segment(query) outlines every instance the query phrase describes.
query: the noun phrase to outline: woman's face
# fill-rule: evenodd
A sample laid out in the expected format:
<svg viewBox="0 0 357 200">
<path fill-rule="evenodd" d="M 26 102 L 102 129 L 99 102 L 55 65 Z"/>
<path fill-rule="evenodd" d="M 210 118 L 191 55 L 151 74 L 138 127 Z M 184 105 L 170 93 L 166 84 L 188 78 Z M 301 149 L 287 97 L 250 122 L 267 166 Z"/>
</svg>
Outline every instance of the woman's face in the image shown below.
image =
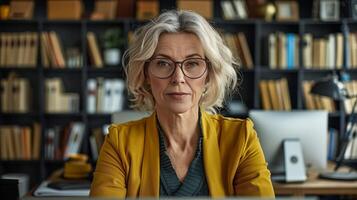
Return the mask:
<svg viewBox="0 0 357 200">
<path fill-rule="evenodd" d="M 160 36 L 157 47 L 153 56 L 154 60 L 149 63 L 147 70 L 147 80 L 150 85 L 153 96 L 155 100 L 155 109 L 159 111 L 168 111 L 177 114 L 184 113 L 188 111 L 198 109 L 199 101 L 205 89 L 205 85 L 208 71 L 208 67 L 199 78 L 194 79 L 186 77 L 180 67 L 180 64 L 176 64 L 175 69 L 172 75 L 166 78 L 159 78 L 153 74 L 153 70 L 154 66 L 164 67 L 168 65 L 167 61 L 181 62 L 190 58 L 205 58 L 203 48 L 197 36 L 190 33 L 165 33 Z M 195 62 L 187 62 L 189 66 L 198 64 Z"/>
</svg>

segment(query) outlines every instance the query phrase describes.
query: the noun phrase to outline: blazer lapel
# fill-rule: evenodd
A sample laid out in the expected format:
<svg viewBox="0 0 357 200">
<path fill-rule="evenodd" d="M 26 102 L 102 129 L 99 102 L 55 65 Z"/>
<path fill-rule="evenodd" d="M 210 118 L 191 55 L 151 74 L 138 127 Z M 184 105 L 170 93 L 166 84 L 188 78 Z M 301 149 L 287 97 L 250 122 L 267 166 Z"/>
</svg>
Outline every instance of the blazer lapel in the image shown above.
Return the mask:
<svg viewBox="0 0 357 200">
<path fill-rule="evenodd" d="M 203 156 L 205 172 L 208 185 L 211 197 L 221 197 L 225 196 L 225 191 L 223 185 L 223 181 L 221 171 L 221 161 L 218 141 L 217 137 L 218 133 L 215 133 L 215 129 L 213 129 L 214 125 L 209 126 L 214 122 L 208 118 L 208 114 L 202 110 L 201 114 L 203 138 Z"/>
<path fill-rule="evenodd" d="M 146 121 L 144 144 L 144 150 L 141 177 L 140 196 L 145 197 L 159 197 L 159 180 L 160 176 L 159 169 L 160 169 L 159 164 L 159 145 L 157 128 L 156 123 L 156 113 L 154 112 Z"/>
</svg>

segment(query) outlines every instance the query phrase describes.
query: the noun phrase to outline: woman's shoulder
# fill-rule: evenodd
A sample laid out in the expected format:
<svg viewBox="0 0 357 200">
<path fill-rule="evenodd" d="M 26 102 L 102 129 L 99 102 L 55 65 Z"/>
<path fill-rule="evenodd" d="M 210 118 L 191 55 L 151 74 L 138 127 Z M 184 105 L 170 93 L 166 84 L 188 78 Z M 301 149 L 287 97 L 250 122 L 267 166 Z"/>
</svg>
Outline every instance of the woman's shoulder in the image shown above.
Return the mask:
<svg viewBox="0 0 357 200">
<path fill-rule="evenodd" d="M 253 126 L 254 126 L 252 120 L 248 118 L 237 118 L 224 116 L 220 114 L 208 114 L 207 117 L 209 126 L 214 126 L 209 128 L 211 129 L 212 128 L 217 131 L 217 132 L 221 138 L 227 138 L 235 140 L 245 140 L 249 137 L 254 136 L 255 132 Z"/>
<path fill-rule="evenodd" d="M 136 135 L 142 135 L 144 132 L 145 126 L 147 122 L 148 117 L 146 117 L 138 120 L 130 121 L 122 123 L 114 123 L 109 126 L 109 136 L 112 137 L 128 137 L 130 133 L 130 137 L 132 137 Z"/>
<path fill-rule="evenodd" d="M 246 126 L 253 127 L 253 123 L 251 119 L 249 118 L 240 118 L 230 117 L 224 116 L 220 114 L 207 114 L 208 119 L 213 121 L 221 125 L 234 126 L 240 127 L 241 126 Z"/>
</svg>

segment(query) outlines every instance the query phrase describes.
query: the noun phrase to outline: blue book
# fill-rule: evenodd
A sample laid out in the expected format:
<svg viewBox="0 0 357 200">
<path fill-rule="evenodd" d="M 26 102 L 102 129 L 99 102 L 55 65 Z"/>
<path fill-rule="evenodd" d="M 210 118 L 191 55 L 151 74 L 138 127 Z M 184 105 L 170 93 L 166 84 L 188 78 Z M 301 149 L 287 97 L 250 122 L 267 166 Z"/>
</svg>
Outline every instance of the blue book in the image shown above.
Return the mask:
<svg viewBox="0 0 357 200">
<path fill-rule="evenodd" d="M 287 53 L 287 69 L 293 69 L 294 67 L 295 59 L 294 61 L 295 55 L 295 37 L 293 33 L 288 33 L 286 34 L 287 38 L 287 49 L 286 47 Z"/>
</svg>

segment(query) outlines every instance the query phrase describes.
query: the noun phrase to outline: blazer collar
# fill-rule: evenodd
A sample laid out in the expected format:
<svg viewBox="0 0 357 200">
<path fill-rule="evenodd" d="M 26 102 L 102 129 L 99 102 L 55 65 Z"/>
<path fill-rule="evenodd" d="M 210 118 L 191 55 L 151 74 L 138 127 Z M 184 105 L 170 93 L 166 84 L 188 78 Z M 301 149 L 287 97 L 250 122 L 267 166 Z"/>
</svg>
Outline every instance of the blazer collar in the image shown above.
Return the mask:
<svg viewBox="0 0 357 200">
<path fill-rule="evenodd" d="M 160 180 L 159 153 L 159 147 L 158 132 L 156 121 L 156 111 L 151 116 L 147 118 L 145 128 L 144 141 L 144 155 L 143 159 L 141 175 L 140 194 L 139 196 L 144 197 L 158 197 L 159 195 Z"/>
<path fill-rule="evenodd" d="M 216 197 L 224 197 L 225 195 L 222 176 L 221 171 L 221 160 L 218 139 L 218 132 L 214 129 L 215 125 L 211 124 L 215 122 L 209 117 L 209 114 L 202 110 L 201 115 L 201 120 L 203 136 L 203 158 L 205 170 L 206 177 L 211 197 L 215 198 Z"/>
</svg>

